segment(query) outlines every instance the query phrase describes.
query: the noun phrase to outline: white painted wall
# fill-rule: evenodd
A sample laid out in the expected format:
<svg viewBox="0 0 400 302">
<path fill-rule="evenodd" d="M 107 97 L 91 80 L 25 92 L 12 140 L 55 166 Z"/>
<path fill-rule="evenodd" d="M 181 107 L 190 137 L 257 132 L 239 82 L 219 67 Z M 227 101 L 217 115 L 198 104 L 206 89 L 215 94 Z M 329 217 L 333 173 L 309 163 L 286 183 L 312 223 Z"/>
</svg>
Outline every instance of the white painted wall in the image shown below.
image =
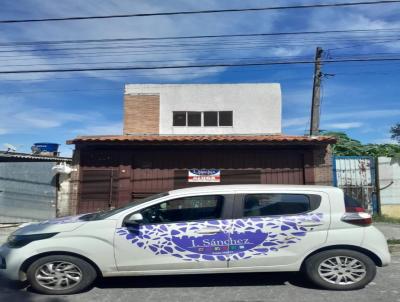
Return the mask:
<svg viewBox="0 0 400 302">
<path fill-rule="evenodd" d="M 63 173 L 59 175 L 59 189 L 57 193 L 57 216 L 60 217 L 67 216 L 70 214 L 71 208 L 70 191 L 71 187 L 70 180 L 71 178 L 69 174 L 65 174 Z"/>
<path fill-rule="evenodd" d="M 379 163 L 379 186 L 382 190 L 380 192 L 382 205 L 400 205 L 400 159 L 391 158 L 387 157 L 379 157 L 378 161 Z"/>
<path fill-rule="evenodd" d="M 280 84 L 273 83 L 271 84 L 260 83 L 258 84 L 154 84 L 129 84 L 125 86 L 125 94 L 160 94 L 160 134 L 277 134 L 281 133 L 281 93 Z M 172 127 L 173 111 L 233 111 L 233 127 Z"/>
</svg>

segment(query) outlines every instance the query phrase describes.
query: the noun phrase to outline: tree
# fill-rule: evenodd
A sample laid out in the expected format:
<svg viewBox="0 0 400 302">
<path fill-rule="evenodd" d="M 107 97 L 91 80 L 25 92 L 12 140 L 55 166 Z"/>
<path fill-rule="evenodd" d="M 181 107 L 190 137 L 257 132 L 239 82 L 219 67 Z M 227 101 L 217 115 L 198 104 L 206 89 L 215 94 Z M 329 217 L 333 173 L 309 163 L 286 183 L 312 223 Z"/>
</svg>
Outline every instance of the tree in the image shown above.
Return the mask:
<svg viewBox="0 0 400 302">
<path fill-rule="evenodd" d="M 391 127 L 390 134 L 391 132 L 391 138 L 397 140 L 400 144 L 400 123 L 397 123 L 395 126 Z"/>
<path fill-rule="evenodd" d="M 360 141 L 350 138 L 346 133 L 340 132 L 327 132 L 325 131 L 321 134 L 334 137 L 337 139 L 337 143 L 332 146 L 332 151 L 334 155 L 341 156 L 369 156 L 378 157 L 382 156 L 391 157 L 400 157 L 400 146 L 395 144 L 369 144 L 363 145 Z"/>
</svg>

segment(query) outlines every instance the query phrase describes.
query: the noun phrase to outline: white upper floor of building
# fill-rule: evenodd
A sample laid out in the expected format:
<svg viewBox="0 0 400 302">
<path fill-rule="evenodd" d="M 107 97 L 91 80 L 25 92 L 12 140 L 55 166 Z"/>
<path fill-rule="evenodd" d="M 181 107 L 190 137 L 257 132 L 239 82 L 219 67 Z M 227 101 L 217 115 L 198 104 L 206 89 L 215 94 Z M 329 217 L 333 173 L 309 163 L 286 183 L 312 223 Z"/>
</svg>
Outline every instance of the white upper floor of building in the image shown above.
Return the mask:
<svg viewBox="0 0 400 302">
<path fill-rule="evenodd" d="M 125 89 L 125 123 L 124 128 L 125 134 L 148 132 L 156 132 L 158 126 L 158 134 L 173 135 L 242 134 L 281 134 L 281 91 L 280 84 L 274 83 L 257 83 L 255 84 L 126 84 Z M 154 122 L 150 123 L 152 117 L 149 110 L 158 116 L 158 125 Z M 143 124 L 149 123 L 150 127 L 142 127 L 139 120 L 143 117 Z M 133 110 L 137 110 L 141 114 L 134 114 Z M 132 97 L 134 105 L 129 103 Z M 137 121 L 130 121 L 133 117 Z M 146 102 L 147 96 L 151 96 Z M 133 127 L 131 122 L 135 122 Z"/>
</svg>

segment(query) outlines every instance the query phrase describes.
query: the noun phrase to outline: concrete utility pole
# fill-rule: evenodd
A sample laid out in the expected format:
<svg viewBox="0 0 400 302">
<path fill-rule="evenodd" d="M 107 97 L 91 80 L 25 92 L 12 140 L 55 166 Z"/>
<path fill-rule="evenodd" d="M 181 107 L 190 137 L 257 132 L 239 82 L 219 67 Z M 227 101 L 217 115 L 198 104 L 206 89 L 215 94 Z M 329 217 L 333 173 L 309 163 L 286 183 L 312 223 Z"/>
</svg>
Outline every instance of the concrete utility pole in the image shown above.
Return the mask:
<svg viewBox="0 0 400 302">
<path fill-rule="evenodd" d="M 322 74 L 321 69 L 321 59 L 323 51 L 321 47 L 317 47 L 316 52 L 315 59 L 314 80 L 313 85 L 312 106 L 311 111 L 310 134 L 312 136 L 319 136 L 320 112 L 320 91 Z"/>
</svg>

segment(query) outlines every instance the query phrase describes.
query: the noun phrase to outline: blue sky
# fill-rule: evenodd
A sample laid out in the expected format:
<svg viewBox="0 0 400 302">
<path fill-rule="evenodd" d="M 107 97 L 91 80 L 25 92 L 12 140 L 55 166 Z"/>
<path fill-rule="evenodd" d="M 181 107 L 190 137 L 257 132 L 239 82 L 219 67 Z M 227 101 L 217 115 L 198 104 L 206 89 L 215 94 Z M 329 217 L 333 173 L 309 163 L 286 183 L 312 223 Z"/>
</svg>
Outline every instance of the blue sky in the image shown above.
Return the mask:
<svg viewBox="0 0 400 302">
<path fill-rule="evenodd" d="M 0 70 L 36 68 L 54 68 L 68 66 L 116 66 L 156 64 L 145 62 L 151 60 L 174 64 L 189 64 L 211 62 L 217 58 L 228 58 L 237 61 L 241 58 L 269 58 L 286 60 L 290 58 L 313 58 L 315 47 L 320 46 L 329 51 L 325 55 L 330 58 L 342 58 L 356 55 L 397 56 L 400 50 L 400 31 L 385 32 L 381 30 L 400 28 L 400 3 L 383 5 L 312 10 L 294 10 L 225 14 L 116 19 L 68 22 L 7 24 L 0 24 L 0 42 L 124 38 L 279 32 L 365 29 L 382 29 L 363 37 L 356 33 L 343 36 L 331 35 L 309 38 L 293 37 L 269 38 L 258 44 L 252 40 L 241 41 L 229 48 L 225 42 L 213 41 L 205 46 L 206 51 L 187 51 L 175 45 L 172 51 L 147 52 L 118 50 L 118 45 L 112 50 L 94 51 L 86 50 L 87 55 L 78 56 L 73 51 L 63 50 L 59 56 L 51 55 L 52 51 L 45 51 L 40 47 L 8 47 L 0 49 L 9 51 L 0 55 Z M 61 150 L 64 155 L 71 155 L 73 146 L 65 146 L 65 141 L 80 135 L 121 133 L 123 89 L 124 83 L 232 83 L 281 82 L 283 97 L 283 133 L 288 134 L 304 134 L 309 125 L 313 65 L 288 65 L 279 66 L 193 69 L 189 70 L 103 72 L 40 74 L 0 75 L 0 150 L 5 142 L 17 146 L 19 151 L 28 151 L 34 142 L 50 141 L 62 144 Z M 390 142 L 389 128 L 400 120 L 399 83 L 400 61 L 388 62 L 348 63 L 326 64 L 323 68 L 323 72 L 336 75 L 324 79 L 321 128 L 326 130 L 345 131 L 351 136 L 365 143 L 383 143 Z M 137 1 L 111 0 L 67 0 L 63 1 L 41 0 L 1 0 L 0 19 L 13 19 L 133 13 L 184 10 L 260 7 L 282 5 L 343 2 L 335 1 L 201 0 Z"/>
</svg>

